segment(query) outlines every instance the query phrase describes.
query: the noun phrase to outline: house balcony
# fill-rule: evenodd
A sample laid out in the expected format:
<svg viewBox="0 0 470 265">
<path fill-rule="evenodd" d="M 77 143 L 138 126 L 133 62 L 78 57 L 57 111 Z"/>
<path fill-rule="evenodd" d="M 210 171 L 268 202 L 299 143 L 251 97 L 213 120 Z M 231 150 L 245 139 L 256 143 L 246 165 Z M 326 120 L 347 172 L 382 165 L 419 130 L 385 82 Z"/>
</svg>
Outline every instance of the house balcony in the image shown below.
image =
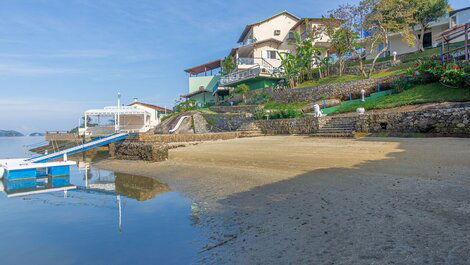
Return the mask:
<svg viewBox="0 0 470 265">
<path fill-rule="evenodd" d="M 261 68 L 258 66 L 260 65 L 256 65 L 251 68 L 234 72 L 230 74 L 221 77 L 220 80 L 220 86 L 228 86 L 233 85 L 242 81 L 258 77 L 261 73 Z"/>
</svg>

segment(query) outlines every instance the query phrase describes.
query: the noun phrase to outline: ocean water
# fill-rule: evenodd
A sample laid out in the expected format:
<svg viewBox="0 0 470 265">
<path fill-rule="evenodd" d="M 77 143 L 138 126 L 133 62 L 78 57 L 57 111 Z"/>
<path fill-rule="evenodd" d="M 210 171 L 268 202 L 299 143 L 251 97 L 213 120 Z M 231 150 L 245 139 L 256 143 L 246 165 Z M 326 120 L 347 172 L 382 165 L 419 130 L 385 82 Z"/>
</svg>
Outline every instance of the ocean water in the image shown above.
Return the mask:
<svg viewBox="0 0 470 265">
<path fill-rule="evenodd" d="M 171 191 L 171 187 L 154 179 L 140 176 L 121 174 L 94 168 L 88 163 L 80 162 L 78 166 L 72 168 L 70 176 L 13 182 L 0 181 L 0 264 L 172 264 L 191 264 L 201 247 L 202 235 L 195 223 L 197 216 L 193 203 L 181 194 Z M 27 151 L 27 146 L 43 141 L 42 137 L 0 138 L 0 158 L 20 158 L 31 155 Z M 29 194 L 38 190 L 45 191 L 53 188 L 75 186 L 75 190 Z"/>
</svg>

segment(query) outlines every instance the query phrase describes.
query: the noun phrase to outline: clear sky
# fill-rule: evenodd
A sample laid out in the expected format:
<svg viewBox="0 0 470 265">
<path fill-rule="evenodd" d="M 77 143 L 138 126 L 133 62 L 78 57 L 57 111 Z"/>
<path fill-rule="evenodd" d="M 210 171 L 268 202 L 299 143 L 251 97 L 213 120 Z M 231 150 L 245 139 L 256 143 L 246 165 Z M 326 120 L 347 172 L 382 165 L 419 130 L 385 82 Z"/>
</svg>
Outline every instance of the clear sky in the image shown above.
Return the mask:
<svg viewBox="0 0 470 265">
<path fill-rule="evenodd" d="M 135 97 L 145 102 L 163 106 L 172 106 L 179 95 L 187 92 L 187 76 L 183 69 L 225 57 L 234 46 L 245 25 L 258 21 L 284 10 L 289 11 L 300 17 L 318 17 L 342 3 L 351 2 L 347 0 L 177 0 L 169 1 L 151 0 L 0 0 L 0 129 L 12 129 L 27 133 L 37 131 L 70 129 L 76 125 L 84 110 L 115 104 L 117 91 L 121 91 L 125 104 Z M 452 7 L 457 8 L 468 6 L 468 0 L 451 0 Z"/>
</svg>

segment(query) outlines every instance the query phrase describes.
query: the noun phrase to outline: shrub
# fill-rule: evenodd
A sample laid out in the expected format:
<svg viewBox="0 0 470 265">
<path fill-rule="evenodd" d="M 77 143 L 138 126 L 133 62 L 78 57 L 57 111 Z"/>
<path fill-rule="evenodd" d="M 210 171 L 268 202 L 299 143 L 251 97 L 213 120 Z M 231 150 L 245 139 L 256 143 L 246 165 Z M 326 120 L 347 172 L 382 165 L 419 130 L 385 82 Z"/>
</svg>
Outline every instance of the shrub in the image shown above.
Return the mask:
<svg viewBox="0 0 470 265">
<path fill-rule="evenodd" d="M 461 88 L 468 86 L 470 86 L 470 74 L 466 72 L 463 68 L 456 64 L 451 64 L 447 65 L 446 69 L 443 73 L 440 80 L 444 85 L 452 87 Z"/>
<path fill-rule="evenodd" d="M 435 60 L 429 60 L 425 61 L 418 61 L 414 68 L 409 68 L 406 74 L 414 80 L 408 80 L 419 83 L 430 83 L 439 81 L 444 71 L 444 68 L 440 62 Z"/>
<path fill-rule="evenodd" d="M 266 92 L 262 92 L 262 93 L 257 94 L 253 96 L 250 98 L 249 99 L 247 103 L 250 104 L 258 105 L 263 104 L 271 100 L 271 97 Z"/>
<path fill-rule="evenodd" d="M 244 84 L 241 84 L 237 86 L 233 91 L 233 93 L 239 94 L 243 94 L 249 91 L 250 89 L 248 85 Z"/>
<path fill-rule="evenodd" d="M 264 119 L 266 117 L 267 113 L 263 108 L 259 108 L 260 107 L 256 108 L 256 109 L 253 114 L 254 119 L 259 120 Z"/>
<path fill-rule="evenodd" d="M 183 112 L 188 111 L 195 110 L 199 108 L 195 100 L 188 100 L 183 102 L 182 102 L 176 105 L 175 107 L 175 111 L 178 112 Z"/>
<path fill-rule="evenodd" d="M 394 89 L 398 92 L 402 92 L 405 90 L 410 89 L 413 85 L 413 79 L 408 76 L 403 76 L 405 77 L 401 77 L 394 80 L 391 86 Z"/>
</svg>

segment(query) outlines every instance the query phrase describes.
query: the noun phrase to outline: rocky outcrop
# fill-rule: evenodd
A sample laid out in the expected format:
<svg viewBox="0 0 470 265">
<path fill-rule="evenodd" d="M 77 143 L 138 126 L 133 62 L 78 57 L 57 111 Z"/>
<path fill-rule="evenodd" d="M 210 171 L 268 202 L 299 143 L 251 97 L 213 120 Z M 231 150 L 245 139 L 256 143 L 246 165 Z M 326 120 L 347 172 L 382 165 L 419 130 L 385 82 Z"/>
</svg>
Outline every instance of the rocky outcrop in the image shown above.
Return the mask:
<svg viewBox="0 0 470 265">
<path fill-rule="evenodd" d="M 109 150 L 111 157 L 122 160 L 138 160 L 154 162 L 158 162 L 163 161 L 168 159 L 168 146 L 164 144 L 155 142 L 147 142 L 127 141 L 123 141 L 125 142 L 114 143 L 110 145 Z"/>
</svg>

